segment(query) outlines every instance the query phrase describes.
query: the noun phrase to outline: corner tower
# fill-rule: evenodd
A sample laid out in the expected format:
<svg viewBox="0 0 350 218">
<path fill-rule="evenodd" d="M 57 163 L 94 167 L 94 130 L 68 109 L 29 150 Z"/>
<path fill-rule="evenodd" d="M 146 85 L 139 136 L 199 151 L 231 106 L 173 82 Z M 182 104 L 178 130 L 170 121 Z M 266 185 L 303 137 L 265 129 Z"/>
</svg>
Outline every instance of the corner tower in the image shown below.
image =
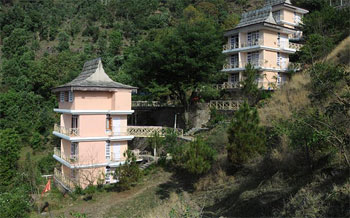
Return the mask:
<svg viewBox="0 0 350 218">
<path fill-rule="evenodd" d="M 128 141 L 135 138 L 127 132 L 127 115 L 134 113 L 131 109 L 131 91 L 137 88 L 112 81 L 105 72 L 100 58 L 85 62 L 82 72 L 75 79 L 70 82 L 52 89 L 57 96 L 59 103 L 59 107 L 53 110 L 60 114 L 60 124 L 56 124 L 54 128 L 53 134 L 61 139 L 61 144 L 59 148 L 55 148 L 53 157 L 61 164 L 60 168 L 55 169 L 55 180 L 68 190 L 72 190 L 77 186 L 84 188 L 89 185 L 97 184 L 97 180 L 104 183 L 111 183 L 116 182 L 111 175 L 116 168 L 126 160 L 123 154 L 128 148 Z"/>
</svg>

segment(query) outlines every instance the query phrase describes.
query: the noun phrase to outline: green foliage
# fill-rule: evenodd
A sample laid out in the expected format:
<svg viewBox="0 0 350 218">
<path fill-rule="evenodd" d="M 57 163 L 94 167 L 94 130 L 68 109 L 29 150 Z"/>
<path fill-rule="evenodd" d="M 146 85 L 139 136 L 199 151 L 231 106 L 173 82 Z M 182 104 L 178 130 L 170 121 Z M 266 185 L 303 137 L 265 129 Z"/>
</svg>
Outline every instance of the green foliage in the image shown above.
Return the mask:
<svg viewBox="0 0 350 218">
<path fill-rule="evenodd" d="M 312 63 L 319 59 L 324 57 L 333 49 L 334 45 L 334 44 L 331 38 L 330 38 L 325 35 L 316 34 L 312 34 L 308 36 L 308 40 L 306 44 L 301 49 L 300 54 L 301 52 L 300 59 L 306 63 Z"/>
<path fill-rule="evenodd" d="M 43 141 L 42 137 L 38 132 L 34 132 L 31 137 L 30 144 L 35 151 L 38 151 L 42 149 L 43 147 Z"/>
<path fill-rule="evenodd" d="M 343 84 L 344 85 L 346 78 L 350 78 L 350 74 L 343 69 L 342 67 L 338 66 L 328 63 L 318 63 L 313 65 L 309 71 L 311 78 L 311 88 L 312 92 L 310 96 L 311 100 L 318 102 L 326 101 L 328 97 L 333 96 L 336 88 Z"/>
<path fill-rule="evenodd" d="M 238 14 L 232 13 L 231 14 L 227 16 L 223 23 L 223 25 L 222 25 L 225 30 L 233 29 L 239 22 L 240 17 L 239 16 Z"/>
<path fill-rule="evenodd" d="M 122 46 L 122 33 L 119 31 L 112 31 L 109 35 L 109 49 L 108 47 L 109 53 L 113 56 L 118 55 L 120 50 L 121 44 Z"/>
<path fill-rule="evenodd" d="M 229 127 L 228 132 L 229 145 L 227 146 L 228 158 L 231 163 L 236 166 L 239 166 L 246 162 L 257 154 L 261 153 L 265 150 L 266 142 L 266 137 L 262 127 L 259 126 L 259 119 L 258 114 L 256 109 L 249 106 L 247 102 L 244 102 L 239 109 L 234 115 Z"/>
<path fill-rule="evenodd" d="M 30 39 L 28 33 L 23 29 L 21 29 L 17 28 L 19 29 L 14 29 L 13 31 L 8 37 L 4 38 L 2 49 L 3 56 L 6 58 L 10 58 L 23 55 L 23 54 L 29 50 L 27 46 L 26 46 Z"/>
<path fill-rule="evenodd" d="M 245 80 L 241 81 L 242 89 L 242 93 L 247 99 L 248 97 L 249 102 L 254 105 L 255 104 L 260 100 L 261 96 L 261 91 L 258 87 L 257 79 L 258 80 L 259 79 L 259 75 L 258 71 L 254 68 L 254 66 L 249 63 L 249 64 L 246 65 L 245 70 L 243 73 L 244 79 Z"/>
<path fill-rule="evenodd" d="M 66 32 L 61 32 L 60 34 L 59 32 L 58 39 L 59 41 L 57 49 L 61 52 L 69 49 L 69 37 Z"/>
<path fill-rule="evenodd" d="M 21 148 L 20 144 L 20 140 L 19 136 L 15 130 L 6 128 L 4 129 L 0 129 L 0 154 L 1 152 L 0 159 L 0 178 L 1 176 L 0 184 L 0 188 L 4 186 L 7 186 L 11 184 L 17 172 L 17 162 L 19 158 L 19 153 Z"/>
<path fill-rule="evenodd" d="M 210 119 L 207 125 L 210 126 L 210 127 L 215 125 L 219 123 L 224 121 L 226 117 L 221 113 L 220 113 L 214 108 L 210 108 Z"/>
<path fill-rule="evenodd" d="M 288 124 L 287 131 L 287 135 L 290 140 L 290 146 L 295 149 L 301 151 L 307 164 L 311 168 L 313 168 L 314 162 L 321 157 L 327 155 L 335 150 L 328 141 L 330 134 L 327 130 L 320 125 L 320 121 L 328 119 L 317 111 L 311 111 L 307 114 L 304 110 L 301 114 L 295 115 L 293 120 Z"/>
<path fill-rule="evenodd" d="M 182 169 L 193 175 L 200 175 L 206 173 L 210 170 L 213 163 L 216 155 L 216 151 L 207 144 L 203 139 L 197 138 L 195 141 L 181 145 L 177 146 L 173 151 L 172 156 L 172 161 L 175 167 Z"/>
<path fill-rule="evenodd" d="M 203 18 L 203 15 L 192 7 L 187 9 L 184 13 L 185 18 L 179 24 L 172 28 L 169 28 L 161 32 L 157 32 L 146 39 L 141 41 L 137 46 L 130 51 L 126 64 L 126 70 L 134 79 L 135 85 L 143 89 L 154 86 L 155 83 L 160 86 L 168 86 L 172 95 L 181 101 L 186 109 L 189 105 L 190 97 L 199 84 L 209 84 L 215 76 L 221 66 L 221 52 L 220 48 L 221 42 L 221 32 L 212 20 Z"/>
<path fill-rule="evenodd" d="M 41 158 L 38 162 L 38 168 L 42 174 L 46 175 L 52 173 L 54 171 L 54 167 L 56 166 L 57 161 L 52 157 L 53 153 L 50 152 L 45 156 Z"/>
<path fill-rule="evenodd" d="M 149 137 L 147 140 L 147 142 L 152 149 L 154 149 L 154 156 L 162 156 L 162 148 L 164 145 L 164 138 L 160 136 L 158 132 L 154 132 L 152 135 L 152 137 Z"/>
<path fill-rule="evenodd" d="M 136 162 L 136 158 L 133 153 L 129 150 L 127 150 L 125 154 L 124 152 L 124 157 L 126 154 L 127 158 L 124 164 L 117 167 L 114 176 L 114 178 L 118 180 L 117 184 L 116 182 L 116 187 L 121 191 L 130 189 L 133 186 L 141 179 L 142 175 L 142 173 Z"/>
<path fill-rule="evenodd" d="M 28 197 L 28 195 L 23 189 L 19 188 L 15 188 L 8 192 L 0 193 L 0 217 L 14 218 L 18 218 L 20 217 L 22 218 L 29 217 L 30 205 Z M 2 179 L 3 181 L 3 177 L 1 177 Z"/>
<path fill-rule="evenodd" d="M 305 46 L 301 49 L 300 54 L 300 60 L 307 63 L 316 62 L 320 58 L 324 57 L 334 46 L 336 44 L 342 40 L 350 34 L 350 17 L 349 8 L 339 9 L 334 8 L 325 3 L 312 1 L 312 4 L 316 4 L 320 3 L 320 5 L 314 7 L 321 7 L 321 10 L 316 10 L 305 16 L 302 27 L 303 33 L 306 39 Z"/>
</svg>

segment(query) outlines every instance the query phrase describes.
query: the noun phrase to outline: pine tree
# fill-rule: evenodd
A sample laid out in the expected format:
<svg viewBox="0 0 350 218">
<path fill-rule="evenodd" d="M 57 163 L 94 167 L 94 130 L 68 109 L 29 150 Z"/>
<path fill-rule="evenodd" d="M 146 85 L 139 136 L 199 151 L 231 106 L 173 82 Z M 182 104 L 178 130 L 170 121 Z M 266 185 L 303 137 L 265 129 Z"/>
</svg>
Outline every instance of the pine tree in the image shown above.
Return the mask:
<svg viewBox="0 0 350 218">
<path fill-rule="evenodd" d="M 259 120 L 258 113 L 256 109 L 249 106 L 247 102 L 244 102 L 241 106 L 239 110 L 236 112 L 228 130 L 229 138 L 229 145 L 227 146 L 228 156 L 229 161 L 234 165 L 238 166 L 248 161 L 252 157 L 257 154 L 265 150 L 265 141 L 266 143 L 265 135 L 263 129 L 259 125 Z"/>
</svg>

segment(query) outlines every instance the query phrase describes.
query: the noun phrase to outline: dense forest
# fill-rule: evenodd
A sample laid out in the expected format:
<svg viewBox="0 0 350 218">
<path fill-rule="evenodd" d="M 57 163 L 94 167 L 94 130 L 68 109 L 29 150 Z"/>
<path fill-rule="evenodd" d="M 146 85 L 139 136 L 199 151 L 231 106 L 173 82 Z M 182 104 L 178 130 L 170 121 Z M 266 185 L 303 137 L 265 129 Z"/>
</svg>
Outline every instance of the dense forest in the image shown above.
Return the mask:
<svg viewBox="0 0 350 218">
<path fill-rule="evenodd" d="M 101 57 L 106 71 L 113 80 L 139 87 L 138 95 L 132 97 L 136 99 L 165 101 L 170 99 L 178 102 L 186 108 L 195 103 L 190 100 L 195 96 L 199 96 L 202 101 L 217 98 L 222 94 L 212 88 L 212 84 L 216 84 L 225 80 L 225 76 L 220 71 L 224 61 L 221 52 L 224 41 L 223 31 L 234 27 L 239 21 L 242 12 L 260 7 L 264 0 L 102 0 L 98 1 L 88 0 L 0 0 L 0 171 L 0 217 L 24 217 L 34 208 L 30 194 L 38 194 L 43 183 L 42 174 L 52 174 L 55 163 L 52 157 L 53 147 L 60 142 L 51 135 L 54 123 L 59 119 L 52 111 L 57 105 L 56 96 L 51 93 L 52 88 L 71 80 L 79 74 L 84 62 L 92 58 Z M 337 44 L 350 35 L 350 16 L 349 9 L 338 10 L 329 6 L 327 0 L 294 0 L 294 4 L 311 11 L 303 20 L 304 47 L 292 57 L 293 61 L 300 62 L 306 67 L 310 67 L 311 87 L 310 100 L 313 106 L 306 112 L 295 111 L 293 117 L 267 129 L 244 127 L 249 122 L 259 125 L 258 113 L 253 105 L 244 104 L 233 120 L 229 139 L 230 145 L 227 149 L 229 158 L 233 164 L 239 165 L 258 153 L 263 153 L 270 149 L 266 144 L 280 134 L 288 137 L 290 142 L 295 145 L 304 144 L 308 154 L 306 166 L 315 169 L 315 158 L 326 157 L 338 152 L 346 155 L 349 151 L 349 131 L 346 126 L 349 122 L 349 94 L 346 90 L 349 86 L 349 76 L 342 66 L 320 63 L 334 48 Z M 239 146 L 248 142 L 240 142 L 241 137 L 235 129 L 241 129 L 242 134 L 251 136 L 251 141 L 265 148 L 256 150 Z M 247 95 L 260 95 L 258 90 L 247 89 Z M 181 147 L 174 154 L 187 153 L 186 148 Z M 325 94 L 329 89 L 338 99 L 334 99 Z M 264 132 L 265 138 L 253 137 L 258 132 Z M 212 124 L 218 123 L 221 118 L 213 116 Z M 341 62 L 347 64 L 348 56 L 344 55 Z M 206 173 L 210 168 L 200 169 L 200 174 Z M 197 173 L 196 169 L 192 169 L 188 173 Z M 315 123 L 310 127 L 307 123 Z"/>
</svg>

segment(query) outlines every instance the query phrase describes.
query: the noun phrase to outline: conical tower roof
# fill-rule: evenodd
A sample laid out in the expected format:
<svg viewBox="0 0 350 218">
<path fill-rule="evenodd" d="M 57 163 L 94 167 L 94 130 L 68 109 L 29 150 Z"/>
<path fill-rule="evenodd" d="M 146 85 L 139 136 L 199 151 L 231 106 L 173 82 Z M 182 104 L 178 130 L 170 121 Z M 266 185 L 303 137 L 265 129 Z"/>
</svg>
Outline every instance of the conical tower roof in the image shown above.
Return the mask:
<svg viewBox="0 0 350 218">
<path fill-rule="evenodd" d="M 134 87 L 113 81 L 105 72 L 103 68 L 101 58 L 98 58 L 85 62 L 82 72 L 73 80 L 63 85 L 57 87 L 53 89 L 54 92 L 67 90 L 98 91 L 112 91 L 116 89 L 138 89 Z"/>
</svg>

